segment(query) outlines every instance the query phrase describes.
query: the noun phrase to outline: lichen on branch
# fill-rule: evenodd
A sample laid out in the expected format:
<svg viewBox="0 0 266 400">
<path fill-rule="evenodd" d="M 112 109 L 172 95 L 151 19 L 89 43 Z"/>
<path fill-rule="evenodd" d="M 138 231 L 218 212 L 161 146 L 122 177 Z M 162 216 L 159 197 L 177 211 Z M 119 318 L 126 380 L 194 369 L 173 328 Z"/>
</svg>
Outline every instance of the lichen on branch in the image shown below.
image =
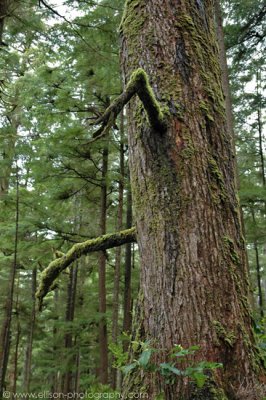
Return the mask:
<svg viewBox="0 0 266 400">
<path fill-rule="evenodd" d="M 91 239 L 84 242 L 75 244 L 68 252 L 61 257 L 56 259 L 50 263 L 46 269 L 42 272 L 40 281 L 38 289 L 36 293 L 36 297 L 39 302 L 39 307 L 41 308 L 43 299 L 50 290 L 53 283 L 60 273 L 68 267 L 72 263 L 83 255 L 93 252 L 106 250 L 111 248 L 120 246 L 127 243 L 136 242 L 136 231 L 134 227 L 129 229 L 112 234 L 107 234 L 94 239 Z"/>
<path fill-rule="evenodd" d="M 159 132 L 165 132 L 167 127 L 165 118 L 160 106 L 158 102 L 155 97 L 153 90 L 149 82 L 148 77 L 146 73 L 143 69 L 139 68 L 133 72 L 124 92 L 108 107 L 104 113 L 94 124 L 102 124 L 98 131 L 94 135 L 94 137 L 102 136 L 106 126 L 110 120 L 114 120 L 122 110 L 124 106 L 128 103 L 133 96 L 137 94 L 142 102 L 148 118 L 150 124 L 153 129 Z"/>
</svg>

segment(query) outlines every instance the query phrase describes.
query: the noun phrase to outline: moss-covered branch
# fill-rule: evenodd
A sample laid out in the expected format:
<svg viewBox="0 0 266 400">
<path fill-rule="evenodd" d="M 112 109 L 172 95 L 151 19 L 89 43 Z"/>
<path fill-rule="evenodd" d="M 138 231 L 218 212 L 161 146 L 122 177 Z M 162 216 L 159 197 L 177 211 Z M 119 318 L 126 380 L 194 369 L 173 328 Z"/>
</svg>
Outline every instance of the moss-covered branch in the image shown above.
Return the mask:
<svg viewBox="0 0 266 400">
<path fill-rule="evenodd" d="M 40 308 L 43 299 L 49 291 L 53 283 L 60 273 L 68 267 L 72 263 L 77 259 L 83 255 L 93 252 L 104 250 L 120 246 L 126 243 L 136 242 L 136 232 L 135 228 L 132 228 L 112 234 L 103 235 L 97 238 L 88 240 L 84 242 L 75 244 L 68 252 L 61 257 L 56 259 L 50 263 L 46 269 L 42 272 L 40 281 L 36 296 L 39 302 Z"/>
<path fill-rule="evenodd" d="M 140 68 L 132 73 L 130 80 L 126 87 L 125 91 L 108 107 L 104 113 L 96 122 L 96 124 L 102 124 L 98 131 L 94 135 L 95 137 L 102 136 L 103 133 L 106 126 L 110 120 L 114 120 L 134 95 L 137 94 L 142 102 L 148 117 L 149 123 L 156 131 L 163 132 L 166 130 L 166 122 L 163 113 L 159 104 L 154 95 L 152 88 L 149 83 L 147 75 L 143 69 Z"/>
</svg>

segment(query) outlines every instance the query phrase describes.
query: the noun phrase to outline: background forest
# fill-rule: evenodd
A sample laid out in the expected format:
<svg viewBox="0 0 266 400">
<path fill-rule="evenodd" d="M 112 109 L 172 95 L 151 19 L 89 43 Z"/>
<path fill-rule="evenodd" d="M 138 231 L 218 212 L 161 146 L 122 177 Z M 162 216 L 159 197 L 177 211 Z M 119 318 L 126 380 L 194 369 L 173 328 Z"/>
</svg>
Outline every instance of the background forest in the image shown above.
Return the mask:
<svg viewBox="0 0 266 400">
<path fill-rule="evenodd" d="M 4 387 L 13 392 L 80 392 L 88 390 L 99 392 L 99 384 L 109 384 L 114 389 L 121 386 L 121 373 L 112 367 L 115 353 L 126 352 L 131 331 L 132 313 L 137 298 L 139 269 L 137 245 L 131 244 L 104 252 L 90 254 L 79 259 L 58 278 L 53 289 L 44 300 L 42 311 L 38 312 L 35 295 L 40 274 L 51 261 L 74 244 L 104 234 L 131 227 L 133 220 L 128 168 L 127 119 L 123 114 L 106 137 L 96 138 L 93 124 L 122 89 L 119 65 L 119 27 L 124 5 L 124 0 L 44 1 L 25 0 L 11 2 L 5 15 L 0 50 L 0 206 L 0 314 L 1 338 L 11 327 L 9 344 L 2 350 L 4 363 L 8 361 Z M 234 117 L 234 126 L 239 178 L 239 195 L 243 213 L 253 296 L 254 328 L 259 337 L 261 347 L 266 349 L 265 323 L 266 301 L 266 192 L 264 127 L 265 123 L 265 50 L 264 46 L 266 10 L 262 0 L 223 1 L 223 14 Z"/>
</svg>

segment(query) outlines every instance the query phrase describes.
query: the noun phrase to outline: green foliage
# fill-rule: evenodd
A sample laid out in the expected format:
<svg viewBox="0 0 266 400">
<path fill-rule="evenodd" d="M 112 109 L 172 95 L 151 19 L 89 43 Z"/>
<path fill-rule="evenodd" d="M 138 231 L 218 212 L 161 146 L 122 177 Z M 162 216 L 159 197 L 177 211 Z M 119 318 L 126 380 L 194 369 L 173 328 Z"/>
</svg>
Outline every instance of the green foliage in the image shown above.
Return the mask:
<svg viewBox="0 0 266 400">
<path fill-rule="evenodd" d="M 116 344 L 118 343 L 110 343 L 109 345 L 109 349 L 113 355 L 114 357 L 113 367 L 119 369 L 121 369 L 126 363 L 128 359 L 128 352 L 124 352 L 123 349 L 122 343 Z"/>
<path fill-rule="evenodd" d="M 266 340 L 265 327 L 266 319 L 264 316 L 259 322 L 255 323 L 254 330 L 255 334 L 257 338 L 258 345 L 260 350 L 260 353 L 264 360 L 264 364 L 266 367 Z"/>
<path fill-rule="evenodd" d="M 106 385 L 95 384 L 90 386 L 89 387 L 87 391 L 86 389 L 86 395 L 92 398 L 98 399 L 102 398 L 111 399 L 118 399 L 119 397 L 119 392 L 111 389 L 110 386 Z"/>
<path fill-rule="evenodd" d="M 167 384 L 174 384 L 177 377 L 182 378 L 188 378 L 196 383 L 197 387 L 202 388 L 208 379 L 207 373 L 218 368 L 222 368 L 223 365 L 220 363 L 205 361 L 194 363 L 189 356 L 193 356 L 196 352 L 200 350 L 200 346 L 192 346 L 186 349 L 179 345 L 175 345 L 172 349 L 169 357 L 171 361 L 157 364 L 152 361 L 152 355 L 161 351 L 150 346 L 150 341 L 142 342 L 132 341 L 132 349 L 135 345 L 140 353 L 139 357 L 131 363 L 126 365 L 122 365 L 122 361 L 127 360 L 128 354 L 126 353 L 124 358 L 123 352 L 121 355 L 121 348 L 117 351 L 113 351 L 113 354 L 118 357 L 118 368 L 126 375 L 137 369 L 147 372 L 157 372 L 162 376 Z M 185 363 L 186 367 L 182 367 Z"/>
<path fill-rule="evenodd" d="M 266 237 L 265 188 L 265 125 L 265 58 L 263 49 L 265 45 L 265 7 L 262 0 L 229 1 L 223 1 L 225 22 L 225 34 L 229 66 L 232 99 L 234 111 L 235 133 L 240 188 L 239 194 L 244 220 L 252 286 L 256 307 L 255 318 L 259 320 L 264 312 L 265 305 L 264 301 L 265 297 L 264 283 L 265 279 L 265 241 Z M 261 284 L 261 293 L 259 292 L 258 280 Z"/>
</svg>

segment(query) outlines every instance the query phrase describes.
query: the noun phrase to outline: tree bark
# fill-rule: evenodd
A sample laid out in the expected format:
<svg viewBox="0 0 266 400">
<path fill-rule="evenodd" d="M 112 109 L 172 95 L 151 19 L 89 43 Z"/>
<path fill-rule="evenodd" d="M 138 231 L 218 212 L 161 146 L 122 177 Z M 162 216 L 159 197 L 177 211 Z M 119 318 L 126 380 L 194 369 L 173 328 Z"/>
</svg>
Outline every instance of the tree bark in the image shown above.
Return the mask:
<svg viewBox="0 0 266 400">
<path fill-rule="evenodd" d="M 184 392 L 183 382 L 170 385 L 158 374 L 147 374 L 144 381 L 145 392 L 152 398 L 164 391 L 165 399 L 214 399 L 223 396 L 230 399 L 235 396 L 241 384 L 254 387 L 262 367 L 255 345 L 248 297 L 249 293 L 247 263 L 239 213 L 239 205 L 235 195 L 234 152 L 230 134 L 227 129 L 226 116 L 214 23 L 214 11 L 212 1 L 199 2 L 163 0 L 128 0 L 122 24 L 122 67 L 125 85 L 129 80 L 132 72 L 141 66 L 146 71 L 158 102 L 167 117 L 167 129 L 165 133 L 151 125 L 138 98 L 132 99 L 128 108 L 130 170 L 141 264 L 138 334 L 141 339 L 150 339 L 153 346 L 162 350 L 154 355 L 155 362 L 166 361 L 170 350 L 177 343 L 186 348 L 196 344 L 201 346 L 194 360 L 207 360 L 223 363 L 223 369 L 214 372 L 212 382 L 200 389 L 188 382 Z M 138 390 L 135 378 L 131 376 L 124 391 Z"/>
</svg>

